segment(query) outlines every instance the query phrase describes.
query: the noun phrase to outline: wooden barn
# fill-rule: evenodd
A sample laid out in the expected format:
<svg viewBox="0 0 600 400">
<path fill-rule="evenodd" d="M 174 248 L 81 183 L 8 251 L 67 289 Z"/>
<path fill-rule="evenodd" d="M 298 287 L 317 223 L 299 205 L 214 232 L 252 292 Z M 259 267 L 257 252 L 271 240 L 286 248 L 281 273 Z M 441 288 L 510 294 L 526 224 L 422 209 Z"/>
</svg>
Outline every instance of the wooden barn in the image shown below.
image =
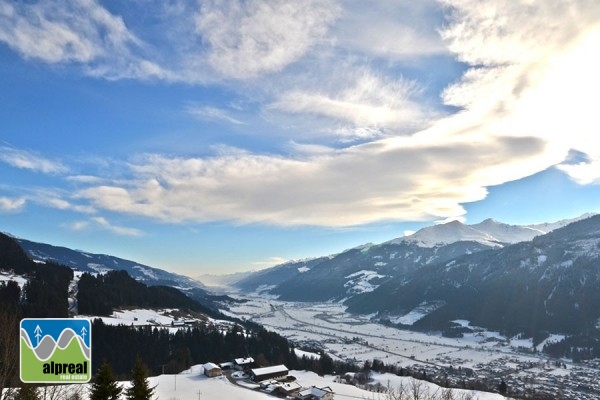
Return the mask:
<svg viewBox="0 0 600 400">
<path fill-rule="evenodd" d="M 287 377 L 288 373 L 288 368 L 284 365 L 277 365 L 268 367 L 253 369 L 250 370 L 250 375 L 251 379 L 255 382 L 259 382 L 270 379 L 279 379 Z"/>
<path fill-rule="evenodd" d="M 208 377 L 214 377 L 219 376 L 223 373 L 222 372 L 221 368 L 217 365 L 213 363 L 209 362 L 210 363 L 203 364 L 204 375 Z"/>
</svg>

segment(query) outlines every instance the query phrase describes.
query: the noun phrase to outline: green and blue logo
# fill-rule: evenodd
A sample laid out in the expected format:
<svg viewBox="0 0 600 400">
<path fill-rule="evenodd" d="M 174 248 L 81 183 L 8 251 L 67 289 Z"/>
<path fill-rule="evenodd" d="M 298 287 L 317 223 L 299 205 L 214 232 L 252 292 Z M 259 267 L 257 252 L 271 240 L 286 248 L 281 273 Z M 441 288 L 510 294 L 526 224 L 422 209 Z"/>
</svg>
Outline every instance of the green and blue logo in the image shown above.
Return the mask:
<svg viewBox="0 0 600 400">
<path fill-rule="evenodd" d="M 28 318 L 21 320 L 20 328 L 20 377 L 22 382 L 29 383 L 85 383 L 91 380 L 91 325 L 89 320 L 72 318 L 52 319 L 36 319 Z"/>
</svg>

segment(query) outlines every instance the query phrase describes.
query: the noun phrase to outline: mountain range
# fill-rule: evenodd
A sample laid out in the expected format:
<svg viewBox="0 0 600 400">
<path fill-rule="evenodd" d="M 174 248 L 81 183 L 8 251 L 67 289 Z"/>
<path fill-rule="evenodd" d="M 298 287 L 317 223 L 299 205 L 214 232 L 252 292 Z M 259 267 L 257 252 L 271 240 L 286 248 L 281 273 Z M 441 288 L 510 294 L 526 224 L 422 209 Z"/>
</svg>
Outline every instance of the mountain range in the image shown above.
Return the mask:
<svg viewBox="0 0 600 400">
<path fill-rule="evenodd" d="M 51 261 L 80 271 L 94 273 L 102 273 L 114 270 L 125 270 L 131 276 L 138 281 L 148 285 L 163 285 L 185 290 L 194 289 L 204 289 L 204 286 L 199 282 L 188 277 L 145 265 L 132 261 L 109 255 L 91 253 L 79 250 L 73 250 L 65 247 L 61 247 L 48 244 L 35 242 L 20 238 L 15 238 L 16 241 L 32 260 L 39 262 Z"/>
<path fill-rule="evenodd" d="M 598 325 L 600 297 L 600 217 L 587 214 L 578 218 L 551 223 L 527 226 L 508 225 L 490 219 L 474 225 L 466 225 L 456 221 L 425 228 L 411 235 L 376 245 L 364 245 L 334 255 L 297 262 L 290 262 L 257 272 L 235 283 L 239 290 L 249 292 L 255 291 L 276 296 L 282 300 L 344 302 L 350 312 L 373 315 L 378 320 L 395 325 L 420 329 L 450 330 L 458 327 L 450 321 L 466 319 L 478 325 L 510 333 L 525 333 L 530 336 L 541 330 L 568 333 L 574 333 Z"/>
<path fill-rule="evenodd" d="M 541 331 L 576 333 L 600 325 L 600 270 L 600 215 L 587 214 L 574 219 L 527 226 L 509 225 L 490 219 L 477 224 L 466 225 L 456 221 L 425 228 L 413 234 L 378 244 L 361 245 L 337 254 L 286 263 L 262 270 L 214 279 L 227 284 L 242 293 L 258 293 L 276 297 L 281 300 L 311 302 L 342 302 L 349 312 L 372 315 L 378 321 L 402 327 L 450 332 L 462 329 L 454 320 L 468 320 L 477 325 L 510 333 L 524 333 L 531 336 Z M 116 257 L 89 253 L 20 239 L 15 239 L 31 259 L 40 262 L 51 261 L 84 271 L 101 272 L 112 270 L 125 270 L 137 280 L 150 285 L 165 285 L 183 289 L 191 296 L 209 306 L 224 307 L 218 296 L 211 296 L 202 284 L 190 278 Z"/>
</svg>

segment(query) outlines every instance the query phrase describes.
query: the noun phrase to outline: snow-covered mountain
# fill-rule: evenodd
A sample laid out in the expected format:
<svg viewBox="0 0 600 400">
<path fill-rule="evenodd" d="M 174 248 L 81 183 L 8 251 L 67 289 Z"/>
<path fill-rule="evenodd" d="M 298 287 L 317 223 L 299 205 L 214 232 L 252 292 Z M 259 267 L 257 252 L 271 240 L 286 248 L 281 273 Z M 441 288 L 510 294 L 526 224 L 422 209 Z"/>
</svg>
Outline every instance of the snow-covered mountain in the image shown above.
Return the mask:
<svg viewBox="0 0 600 400">
<path fill-rule="evenodd" d="M 592 214 L 585 214 L 576 218 L 563 220 L 551 223 L 546 223 L 530 225 L 511 225 L 500 222 L 493 219 L 487 219 L 477 224 L 466 225 L 458 221 L 454 221 L 447 223 L 424 228 L 411 235 L 397 238 L 386 243 L 393 244 L 398 244 L 403 242 L 415 244 L 421 247 L 432 247 L 441 246 L 461 241 L 474 241 L 488 246 L 497 247 L 502 247 L 507 244 L 512 244 L 520 242 L 532 240 L 534 237 L 545 234 L 574 222 L 590 217 Z"/>
<path fill-rule="evenodd" d="M 361 298 L 368 293 L 377 292 L 378 288 L 391 282 L 399 285 L 406 279 L 432 265 L 443 265 L 464 256 L 479 253 L 486 254 L 491 250 L 498 250 L 517 243 L 525 243 L 575 221 L 581 220 L 589 215 L 585 215 L 578 218 L 551 223 L 527 226 L 519 226 L 506 224 L 490 219 L 474 225 L 466 225 L 456 221 L 425 228 L 410 236 L 395 239 L 378 245 L 372 244 L 355 247 L 334 255 L 312 259 L 308 261 L 290 262 L 252 273 L 232 285 L 244 292 L 254 292 L 276 296 L 281 300 L 302 301 L 348 301 L 356 296 Z M 378 306 L 373 306 L 370 311 L 376 310 Z"/>
<path fill-rule="evenodd" d="M 85 272 L 90 272 L 101 273 L 113 270 L 124 270 L 135 279 L 147 285 L 166 285 L 181 289 L 203 289 L 204 287 L 201 283 L 188 277 L 169 272 L 161 269 L 145 265 L 110 255 L 89 253 L 88 252 L 61 247 L 48 244 L 35 242 L 19 238 L 15 238 L 16 241 L 32 260 L 39 262 L 51 261 L 63 265 Z"/>
<path fill-rule="evenodd" d="M 461 256 L 446 261 L 431 263 L 402 276 L 395 276 L 382 283 L 373 291 L 355 296 L 345 303 L 351 312 L 370 314 L 375 313 L 392 321 L 398 321 L 428 306 L 437 306 L 420 313 L 422 318 L 413 325 L 423 329 L 444 329 L 453 320 L 466 319 L 486 328 L 506 331 L 514 333 L 525 332 L 529 335 L 542 331 L 577 333 L 597 324 L 600 314 L 598 306 L 600 299 L 600 214 L 570 224 L 534 239 Z"/>
</svg>

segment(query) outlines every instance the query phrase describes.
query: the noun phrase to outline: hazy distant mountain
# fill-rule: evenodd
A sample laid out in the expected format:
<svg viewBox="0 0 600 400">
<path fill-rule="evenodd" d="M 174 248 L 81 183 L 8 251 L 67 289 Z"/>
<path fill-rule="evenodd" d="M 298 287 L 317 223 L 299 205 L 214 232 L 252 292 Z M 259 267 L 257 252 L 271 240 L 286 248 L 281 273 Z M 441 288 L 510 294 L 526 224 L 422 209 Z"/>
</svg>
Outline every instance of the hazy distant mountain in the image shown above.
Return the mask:
<svg viewBox="0 0 600 400">
<path fill-rule="evenodd" d="M 224 287 L 228 287 L 232 286 L 236 283 L 254 273 L 254 271 L 249 271 L 247 272 L 239 272 L 228 274 L 223 275 L 211 274 L 205 274 L 195 277 L 196 280 L 200 282 L 204 285 L 214 288 Z"/>
<path fill-rule="evenodd" d="M 47 244 L 34 242 L 24 239 L 14 238 L 33 261 L 44 262 L 49 260 L 85 272 L 93 272 L 100 273 L 112 270 L 124 270 L 137 280 L 148 285 L 165 285 L 183 289 L 204 288 L 201 283 L 188 277 L 169 272 L 163 270 L 113 256 L 101 254 L 95 254 Z"/>
</svg>

